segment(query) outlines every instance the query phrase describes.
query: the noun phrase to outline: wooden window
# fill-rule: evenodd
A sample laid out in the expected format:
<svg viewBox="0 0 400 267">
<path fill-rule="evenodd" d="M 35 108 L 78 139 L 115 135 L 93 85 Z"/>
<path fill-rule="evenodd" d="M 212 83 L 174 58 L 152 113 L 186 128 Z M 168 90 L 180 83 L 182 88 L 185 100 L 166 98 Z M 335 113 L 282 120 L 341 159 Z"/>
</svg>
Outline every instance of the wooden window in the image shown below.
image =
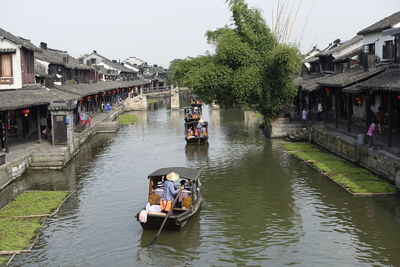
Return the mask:
<svg viewBox="0 0 400 267">
<path fill-rule="evenodd" d="M 91 64 L 96 64 L 96 58 L 91 58 Z"/>
<path fill-rule="evenodd" d="M 10 53 L 6 53 L 4 54 L 0 54 L 0 84 L 13 84 L 14 82 L 13 76 L 12 61 L 12 54 Z"/>
<path fill-rule="evenodd" d="M 371 55 L 375 55 L 375 43 L 371 43 L 373 44 L 368 44 L 368 48 L 370 56 Z"/>
<path fill-rule="evenodd" d="M 385 41 L 383 47 L 383 53 L 382 58 L 385 59 L 392 59 L 393 57 L 394 45 L 393 41 Z"/>
</svg>

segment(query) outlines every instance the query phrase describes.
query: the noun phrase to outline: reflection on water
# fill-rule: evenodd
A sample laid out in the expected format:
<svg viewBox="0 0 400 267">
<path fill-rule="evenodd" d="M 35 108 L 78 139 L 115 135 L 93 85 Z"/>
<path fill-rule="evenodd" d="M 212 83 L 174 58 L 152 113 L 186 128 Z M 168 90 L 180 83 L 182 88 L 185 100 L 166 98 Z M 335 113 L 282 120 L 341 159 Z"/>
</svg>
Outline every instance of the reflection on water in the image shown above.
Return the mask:
<svg viewBox="0 0 400 267">
<path fill-rule="evenodd" d="M 137 124 L 122 126 L 117 135 L 98 135 L 82 148 L 77 158 L 63 172 L 43 171 L 30 171 L 9 187 L 0 196 L 3 203 L 25 189 L 74 189 L 77 193 L 65 203 L 56 216 L 46 221 L 43 233 L 32 253 L 17 256 L 13 265 L 52 266 L 225 266 L 245 265 L 266 266 L 299 265 L 304 266 L 400 266 L 400 256 L 398 252 L 400 240 L 400 203 L 397 197 L 354 198 L 328 179 L 297 159 L 283 153 L 278 140 L 266 140 L 258 128 L 260 116 L 234 109 L 212 111 L 204 106 L 203 112 L 204 120 L 209 121 L 209 146 L 187 146 L 183 134 L 183 113 L 161 107 L 148 112 L 134 112 L 140 118 Z M 156 231 L 143 231 L 133 216 L 144 206 L 148 188 L 147 175 L 159 167 L 178 166 L 201 168 L 202 191 L 203 201 L 201 209 L 181 232 L 163 232 L 154 246 L 147 246 L 155 235 Z M 188 105 L 182 96 L 182 106 Z"/>
</svg>

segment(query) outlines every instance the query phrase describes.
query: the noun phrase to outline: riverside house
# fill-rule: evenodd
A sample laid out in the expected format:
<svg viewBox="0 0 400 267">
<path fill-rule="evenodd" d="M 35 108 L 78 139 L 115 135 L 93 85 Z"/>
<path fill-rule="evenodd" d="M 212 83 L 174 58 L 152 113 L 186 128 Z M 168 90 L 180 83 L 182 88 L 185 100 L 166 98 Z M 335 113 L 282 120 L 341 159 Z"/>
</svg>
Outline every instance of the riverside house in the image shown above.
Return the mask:
<svg viewBox="0 0 400 267">
<path fill-rule="evenodd" d="M 337 129 L 341 127 L 346 128 L 346 133 L 361 134 L 365 133 L 370 124 L 371 120 L 380 108 L 385 114 L 381 134 L 387 135 L 387 144 L 391 147 L 394 133 L 400 136 L 400 73 L 399 69 L 400 45 L 400 12 L 396 12 L 360 31 L 357 36 L 348 41 L 326 49 L 303 60 L 304 68 L 307 73 L 296 79 L 300 88 L 298 105 L 300 111 L 305 105 L 311 112 L 311 119 L 315 118 L 316 104 L 320 101 L 323 105 L 324 119 L 325 123 L 333 123 Z"/>
<path fill-rule="evenodd" d="M 34 53 L 39 53 L 42 51 L 28 40 L 18 37 L 0 28 L 0 117 L 5 127 L 5 150 L 8 152 L 10 144 L 17 144 L 41 139 L 40 118 L 44 117 L 47 118 L 47 107 L 51 101 L 60 99 L 71 100 L 76 96 L 56 90 L 51 90 L 35 83 L 34 62 Z"/>
</svg>

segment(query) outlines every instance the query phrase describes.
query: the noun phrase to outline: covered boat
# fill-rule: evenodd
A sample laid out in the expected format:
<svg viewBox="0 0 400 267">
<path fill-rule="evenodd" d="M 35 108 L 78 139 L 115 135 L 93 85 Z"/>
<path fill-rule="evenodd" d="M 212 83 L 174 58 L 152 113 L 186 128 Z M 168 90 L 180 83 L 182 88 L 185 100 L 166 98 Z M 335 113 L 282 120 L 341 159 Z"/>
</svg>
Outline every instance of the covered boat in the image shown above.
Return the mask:
<svg viewBox="0 0 400 267">
<path fill-rule="evenodd" d="M 187 107 L 185 108 L 184 109 L 184 118 L 185 122 L 193 121 L 197 121 L 200 120 L 201 116 L 201 110 L 199 108 L 195 107 Z"/>
<path fill-rule="evenodd" d="M 204 144 L 208 143 L 208 124 L 206 121 L 200 120 L 198 121 L 193 121 L 185 122 L 185 139 L 188 145 L 189 144 Z"/>
<path fill-rule="evenodd" d="M 136 218 L 144 229 L 159 229 L 167 214 L 160 210 L 160 202 L 163 191 L 163 185 L 167 175 L 172 172 L 179 175 L 179 179 L 174 182 L 175 186 L 179 187 L 184 184 L 184 189 L 180 194 L 178 204 L 174 207 L 165 224 L 164 229 L 167 230 L 180 230 L 198 210 L 201 204 L 202 197 L 201 196 L 200 170 L 180 167 L 171 167 L 156 170 L 148 176 L 149 182 L 149 187 L 148 202 L 145 208 L 137 213 Z M 147 217 L 145 223 L 141 218 L 141 214 L 146 213 Z"/>
</svg>

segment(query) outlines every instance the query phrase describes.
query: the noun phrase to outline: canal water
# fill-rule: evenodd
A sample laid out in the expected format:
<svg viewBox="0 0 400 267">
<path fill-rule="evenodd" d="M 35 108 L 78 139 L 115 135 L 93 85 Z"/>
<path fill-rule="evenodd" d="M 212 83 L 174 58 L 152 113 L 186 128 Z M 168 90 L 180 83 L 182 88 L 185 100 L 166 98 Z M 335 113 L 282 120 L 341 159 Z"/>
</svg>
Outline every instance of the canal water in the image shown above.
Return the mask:
<svg viewBox="0 0 400 267">
<path fill-rule="evenodd" d="M 186 146 L 183 134 L 183 112 L 167 110 L 162 104 L 156 104 L 147 112 L 136 112 L 140 120 L 135 124 L 122 127 L 117 134 L 99 134 L 83 146 L 78 156 L 62 171 L 30 171 L 0 194 L 0 202 L 2 206 L 24 190 L 77 190 L 74 194 L 62 207 L 55 217 L 47 219 L 42 233 L 32 252 L 15 257 L 12 266 L 228 266 L 236 265 L 261 266 L 295 265 L 300 266 L 400 266 L 400 202 L 397 197 L 354 198 L 326 177 L 320 174 L 299 160 L 282 152 L 278 140 L 265 140 L 258 127 L 260 118 L 254 114 L 233 109 L 225 110 L 211 110 L 206 106 L 203 111 L 204 118 L 209 122 L 210 139 L 208 147 Z M 144 231 L 133 216 L 144 206 L 147 196 L 148 184 L 146 176 L 158 167 L 181 166 L 201 169 L 203 201 L 200 211 L 181 232 L 163 232 L 155 245 L 147 247 L 155 235 L 155 231 Z"/>
</svg>

